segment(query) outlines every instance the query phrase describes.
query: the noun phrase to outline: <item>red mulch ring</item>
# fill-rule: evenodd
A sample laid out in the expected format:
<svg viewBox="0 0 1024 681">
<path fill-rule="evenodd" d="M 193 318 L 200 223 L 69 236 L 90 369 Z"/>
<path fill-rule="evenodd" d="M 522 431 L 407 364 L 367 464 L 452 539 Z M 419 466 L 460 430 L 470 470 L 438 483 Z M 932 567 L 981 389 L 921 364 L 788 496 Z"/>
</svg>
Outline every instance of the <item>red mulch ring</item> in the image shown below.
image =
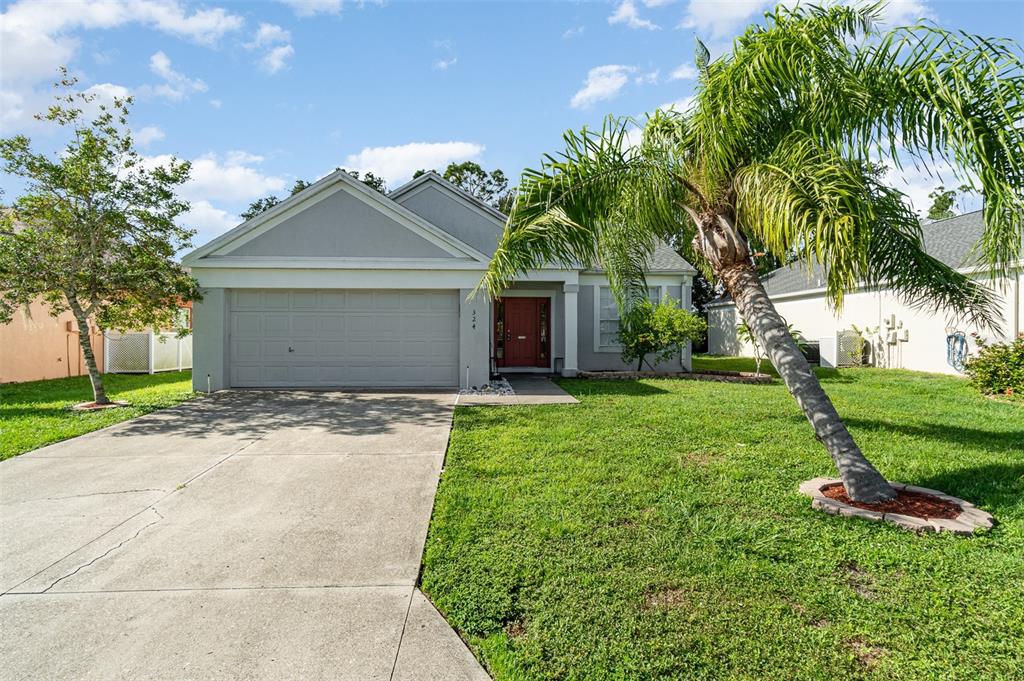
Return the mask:
<svg viewBox="0 0 1024 681">
<path fill-rule="evenodd" d="M 899 490 L 896 498 L 884 502 L 872 503 L 857 502 L 850 499 L 842 484 L 836 484 L 822 489 L 822 495 L 848 505 L 867 510 L 885 513 L 895 513 L 925 519 L 933 518 L 940 519 L 954 519 L 958 517 L 962 510 L 960 506 L 952 502 L 927 494 L 904 490 Z"/>
</svg>

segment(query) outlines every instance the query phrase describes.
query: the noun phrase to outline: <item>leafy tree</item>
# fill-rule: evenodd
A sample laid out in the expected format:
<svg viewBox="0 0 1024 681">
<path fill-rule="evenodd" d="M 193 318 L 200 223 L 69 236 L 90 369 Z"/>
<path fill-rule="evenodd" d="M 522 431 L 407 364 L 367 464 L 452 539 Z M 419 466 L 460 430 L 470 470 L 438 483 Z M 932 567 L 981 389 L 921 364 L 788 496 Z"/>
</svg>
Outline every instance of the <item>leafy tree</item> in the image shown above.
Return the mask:
<svg viewBox="0 0 1024 681">
<path fill-rule="evenodd" d="M 466 161 L 461 163 L 450 163 L 442 174 L 445 179 L 461 189 L 499 210 L 505 211 L 511 208 L 511 204 L 514 194 L 508 190 L 508 180 L 502 170 L 496 169 L 488 173 L 478 164 L 472 161 Z M 424 174 L 428 171 L 420 169 L 413 174 L 414 179 Z"/>
<path fill-rule="evenodd" d="M 984 194 L 985 229 L 977 249 L 997 275 L 1007 272 L 1021 256 L 1024 219 L 1024 78 L 1019 46 L 1011 41 L 986 39 L 927 25 L 878 32 L 881 5 L 798 5 L 769 12 L 765 26 L 751 25 L 728 53 L 700 70 L 694 104 L 685 112 L 657 112 L 646 121 L 641 143 L 628 144 L 631 120 L 608 118 L 600 130 L 567 131 L 564 151 L 544 158 L 540 169 L 524 171 L 511 217 L 481 285 L 496 296 L 516 274 L 552 262 L 602 264 L 623 310 L 644 295 L 643 269 L 658 238 L 692 242 L 696 263 L 722 283 L 832 458 L 851 498 L 866 503 L 893 498 L 895 491 L 861 452 L 767 295 L 752 260 L 751 236 L 777 258 L 824 266 L 828 299 L 838 308 L 848 290 L 885 283 L 899 298 L 989 325 L 999 318 L 991 291 L 931 256 L 923 250 L 920 223 L 900 193 L 868 170 L 872 160 L 898 165 L 904 153 L 928 168 L 945 161 L 976 177 Z"/>
<path fill-rule="evenodd" d="M 253 201 L 245 211 L 239 216 L 245 221 L 249 220 L 279 204 L 283 200 L 274 195 L 270 195 Z M 345 170 L 349 175 L 382 194 L 387 194 L 386 181 L 382 178 L 377 176 L 370 172 L 366 172 L 361 178 L 359 171 Z M 296 195 L 313 184 L 302 179 L 297 179 L 290 191 L 290 196 Z M 335 170 L 342 170 L 340 167 Z"/>
<path fill-rule="evenodd" d="M 645 360 L 649 355 L 654 355 L 654 364 L 669 360 L 678 355 L 686 342 L 700 339 L 706 333 L 707 323 L 695 314 L 679 308 L 675 300 L 665 299 L 658 306 L 645 299 L 634 306 L 620 319 L 619 341 L 622 347 L 621 356 L 625 363 L 637 362 L 637 371 L 641 371 Z"/>
<path fill-rule="evenodd" d="M 244 221 L 249 220 L 266 211 L 280 203 L 280 199 L 274 195 L 270 195 L 256 200 L 251 203 L 246 211 L 242 212 L 240 216 Z"/>
<path fill-rule="evenodd" d="M 953 209 L 958 195 L 970 192 L 971 188 L 967 185 L 960 185 L 958 188 L 946 190 L 944 186 L 940 185 L 928 195 L 932 202 L 927 212 L 927 218 L 932 221 L 953 218 L 956 214 Z"/>
<path fill-rule="evenodd" d="M 73 90 L 76 83 L 63 69 L 55 104 L 36 118 L 61 126 L 70 138 L 61 152 L 52 156 L 33 150 L 30 139 L 23 135 L 0 140 L 0 157 L 5 172 L 25 179 L 26 189 L 0 221 L 0 322 L 9 322 L 15 310 L 41 298 L 54 316 L 68 309 L 74 314 L 96 404 L 110 404 L 90 343 L 89 324 L 91 320 L 101 329 L 171 328 L 181 302 L 199 298 L 197 283 L 174 259 L 177 252 L 190 246 L 194 230 L 177 225 L 175 220 L 189 209 L 189 204 L 176 198 L 175 189 L 188 178 L 190 164 L 172 159 L 166 166 L 147 165 L 135 150 L 127 124 L 132 98 L 98 105 L 98 114 L 90 123 L 85 111 L 97 105 L 92 97 Z"/>
<path fill-rule="evenodd" d="M 386 181 L 382 178 L 369 171 L 365 172 L 360 178 L 360 172 L 348 170 L 346 172 L 355 179 L 359 180 L 371 188 L 383 194 L 387 194 Z"/>
</svg>

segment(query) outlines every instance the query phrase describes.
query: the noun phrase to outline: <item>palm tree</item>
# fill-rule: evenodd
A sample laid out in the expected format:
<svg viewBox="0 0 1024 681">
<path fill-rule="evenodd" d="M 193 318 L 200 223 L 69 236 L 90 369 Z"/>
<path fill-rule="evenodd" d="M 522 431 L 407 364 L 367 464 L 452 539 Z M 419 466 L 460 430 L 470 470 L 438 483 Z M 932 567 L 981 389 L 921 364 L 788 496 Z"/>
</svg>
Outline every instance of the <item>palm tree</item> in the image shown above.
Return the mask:
<svg viewBox="0 0 1024 681">
<path fill-rule="evenodd" d="M 875 503 L 895 496 L 894 489 L 861 452 L 768 297 L 752 262 L 750 240 L 755 239 L 780 260 L 824 265 L 830 302 L 841 307 L 844 291 L 884 284 L 904 299 L 993 327 L 998 322 L 992 293 L 924 252 L 919 222 L 900 192 L 882 182 L 877 164 L 951 165 L 984 196 L 985 231 L 977 249 L 994 274 L 1006 272 L 1021 255 L 1024 226 L 1024 74 L 1017 44 L 950 32 L 928 24 L 882 32 L 875 28 L 882 6 L 799 6 L 767 13 L 765 26 L 752 26 L 734 43 L 733 52 L 711 63 L 699 43 L 700 80 L 693 103 L 685 112 L 658 112 L 647 118 L 640 143 L 632 143 L 633 121 L 609 117 L 600 131 L 566 132 L 564 152 L 545 156 L 539 170 L 524 171 L 515 204 L 481 287 L 496 297 L 517 273 L 552 262 L 604 265 L 621 309 L 628 309 L 644 292 L 643 266 L 657 238 L 691 244 L 687 255 L 724 286 L 831 456 L 851 499 Z"/>
</svg>

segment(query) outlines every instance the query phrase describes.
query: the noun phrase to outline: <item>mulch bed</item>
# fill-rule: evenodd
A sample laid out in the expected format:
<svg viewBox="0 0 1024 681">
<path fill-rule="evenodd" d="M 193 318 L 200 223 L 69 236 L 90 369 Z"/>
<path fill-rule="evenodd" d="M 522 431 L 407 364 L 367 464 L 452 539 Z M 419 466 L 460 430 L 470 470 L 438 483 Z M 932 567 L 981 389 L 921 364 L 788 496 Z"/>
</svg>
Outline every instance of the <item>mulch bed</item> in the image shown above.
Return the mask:
<svg viewBox="0 0 1024 681">
<path fill-rule="evenodd" d="M 933 518 L 938 519 L 956 519 L 963 509 L 955 503 L 926 494 L 907 490 L 899 490 L 896 497 L 889 501 L 874 503 L 864 503 L 851 500 L 842 484 L 836 484 L 822 489 L 821 493 L 827 497 L 848 505 L 867 510 L 883 513 L 893 513 L 925 519 Z"/>
</svg>

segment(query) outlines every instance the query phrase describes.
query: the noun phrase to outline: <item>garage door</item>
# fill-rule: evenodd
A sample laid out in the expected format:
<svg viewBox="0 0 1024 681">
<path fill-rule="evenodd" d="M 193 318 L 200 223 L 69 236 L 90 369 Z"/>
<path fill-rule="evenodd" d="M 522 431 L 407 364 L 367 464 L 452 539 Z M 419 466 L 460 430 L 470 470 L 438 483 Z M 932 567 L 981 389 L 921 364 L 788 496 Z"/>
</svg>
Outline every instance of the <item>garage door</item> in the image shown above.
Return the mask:
<svg viewBox="0 0 1024 681">
<path fill-rule="evenodd" d="M 231 292 L 230 319 L 230 374 L 232 387 L 366 387 L 407 386 L 450 387 L 458 384 L 458 293 L 454 291 L 384 290 L 264 290 L 236 289 Z"/>
</svg>

